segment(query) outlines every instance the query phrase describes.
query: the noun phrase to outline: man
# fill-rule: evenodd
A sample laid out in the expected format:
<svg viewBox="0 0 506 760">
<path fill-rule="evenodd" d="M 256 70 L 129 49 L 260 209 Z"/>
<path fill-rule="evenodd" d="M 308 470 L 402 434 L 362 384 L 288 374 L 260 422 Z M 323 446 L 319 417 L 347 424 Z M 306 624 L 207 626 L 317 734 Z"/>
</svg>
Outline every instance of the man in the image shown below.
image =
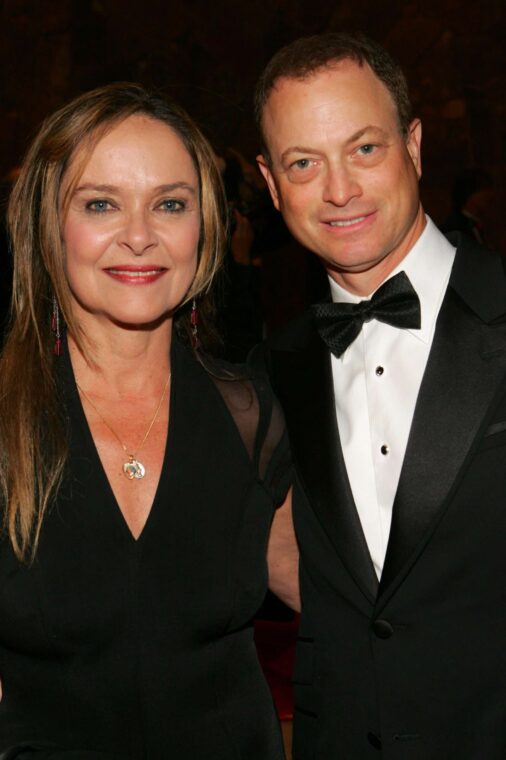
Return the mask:
<svg viewBox="0 0 506 760">
<path fill-rule="evenodd" d="M 401 71 L 382 47 L 360 36 L 333 34 L 299 40 L 279 52 L 268 65 L 258 85 L 256 104 L 265 147 L 258 161 L 275 203 L 295 237 L 319 257 L 328 273 L 331 297 L 267 344 L 261 353 L 286 416 L 296 469 L 293 514 L 300 549 L 301 625 L 294 675 L 295 693 L 294 760 L 505 760 L 506 748 L 506 281 L 502 260 L 462 237 L 448 241 L 425 215 L 419 201 L 421 123 L 411 118 L 406 83 Z M 278 514 L 270 549 L 272 585 L 289 597 L 296 594 L 289 536 L 289 512 Z"/>
</svg>

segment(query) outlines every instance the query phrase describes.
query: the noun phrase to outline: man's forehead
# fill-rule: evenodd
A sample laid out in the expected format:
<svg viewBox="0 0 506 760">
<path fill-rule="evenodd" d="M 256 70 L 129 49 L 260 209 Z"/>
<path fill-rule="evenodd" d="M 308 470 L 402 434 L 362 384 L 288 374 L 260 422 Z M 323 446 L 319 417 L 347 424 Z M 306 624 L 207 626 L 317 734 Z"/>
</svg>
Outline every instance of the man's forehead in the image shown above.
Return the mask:
<svg viewBox="0 0 506 760">
<path fill-rule="evenodd" d="M 387 104 L 387 112 L 397 120 L 397 109 L 392 94 L 366 62 L 362 63 L 353 59 L 346 58 L 317 69 L 306 76 L 296 77 L 284 76 L 279 78 L 270 92 L 263 109 L 262 120 L 263 129 L 268 132 L 273 128 L 287 122 L 293 123 L 293 119 L 296 114 L 301 127 L 311 118 L 311 114 L 318 112 L 322 115 L 327 108 L 330 119 L 336 116 L 332 112 L 333 108 L 350 107 L 354 110 L 363 108 L 379 110 L 385 113 L 385 105 Z"/>
<path fill-rule="evenodd" d="M 311 71 L 305 74 L 297 75 L 282 75 L 275 79 L 265 102 L 264 107 L 268 104 L 272 96 L 281 92 L 285 89 L 300 85 L 303 87 L 311 87 L 317 81 L 323 78 L 330 77 L 335 73 L 347 73 L 361 70 L 370 72 L 373 77 L 377 78 L 367 62 L 348 58 L 334 60 Z"/>
</svg>

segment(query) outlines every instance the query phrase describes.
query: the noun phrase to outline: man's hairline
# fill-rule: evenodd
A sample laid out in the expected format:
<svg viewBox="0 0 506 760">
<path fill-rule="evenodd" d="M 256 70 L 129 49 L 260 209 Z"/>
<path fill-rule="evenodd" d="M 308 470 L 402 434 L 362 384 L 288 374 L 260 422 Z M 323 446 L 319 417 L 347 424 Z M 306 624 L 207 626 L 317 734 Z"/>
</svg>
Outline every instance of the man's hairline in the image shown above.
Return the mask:
<svg viewBox="0 0 506 760">
<path fill-rule="evenodd" d="M 306 73 L 307 74 L 297 76 L 293 75 L 282 75 L 276 78 L 272 83 L 263 102 L 261 113 L 258 124 L 261 140 L 261 148 L 260 153 L 270 171 L 272 168 L 272 160 L 267 145 L 263 123 L 265 109 L 273 91 L 277 88 L 278 83 L 284 80 L 300 82 L 304 82 L 316 76 L 326 70 L 337 68 L 339 64 L 345 61 L 350 61 L 357 64 L 361 68 L 368 66 L 372 73 L 385 88 L 392 100 L 400 135 L 407 140 L 409 133 L 409 124 L 404 129 L 401 123 L 398 106 L 392 94 L 384 82 L 378 76 L 365 57 L 361 58 L 360 57 L 346 54 L 342 57 L 332 59 Z"/>
</svg>

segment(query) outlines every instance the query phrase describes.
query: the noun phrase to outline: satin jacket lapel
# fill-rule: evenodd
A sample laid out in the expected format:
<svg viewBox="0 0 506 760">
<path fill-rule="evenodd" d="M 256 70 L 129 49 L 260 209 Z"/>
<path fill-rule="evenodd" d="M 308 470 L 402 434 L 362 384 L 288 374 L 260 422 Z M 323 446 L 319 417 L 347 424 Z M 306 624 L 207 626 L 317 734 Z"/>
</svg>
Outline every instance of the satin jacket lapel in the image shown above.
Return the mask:
<svg viewBox="0 0 506 760">
<path fill-rule="evenodd" d="M 377 593 L 378 583 L 350 488 L 337 428 L 330 357 L 329 352 L 315 331 L 311 329 L 302 344 L 296 350 L 273 350 L 271 354 L 271 369 L 273 386 L 284 409 L 295 463 L 303 489 L 322 526 L 339 554 L 343 562 L 369 601 L 374 602 Z"/>
<path fill-rule="evenodd" d="M 451 286 L 447 292 L 441 309 L 431 352 L 419 395 L 393 510 L 392 523 L 387 554 L 380 584 L 380 606 L 389 598 L 423 549 L 445 511 L 452 489 L 456 484 L 478 433 L 487 422 L 487 414 L 505 379 L 506 363 L 506 325 L 488 326 L 470 310 Z"/>
</svg>

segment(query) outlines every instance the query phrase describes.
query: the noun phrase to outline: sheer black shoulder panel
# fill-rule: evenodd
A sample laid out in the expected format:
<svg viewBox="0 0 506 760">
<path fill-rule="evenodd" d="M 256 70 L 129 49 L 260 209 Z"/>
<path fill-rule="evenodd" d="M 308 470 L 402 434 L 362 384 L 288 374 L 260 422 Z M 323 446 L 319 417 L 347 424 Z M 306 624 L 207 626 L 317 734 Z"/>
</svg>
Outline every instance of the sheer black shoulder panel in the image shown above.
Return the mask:
<svg viewBox="0 0 506 760">
<path fill-rule="evenodd" d="M 284 420 L 280 405 L 274 397 L 269 384 L 266 379 L 245 369 L 243 374 L 235 368 L 212 367 L 206 364 L 208 373 L 221 395 L 235 423 L 258 477 L 272 491 L 277 503 L 283 499 L 290 482 L 290 456 Z"/>
<path fill-rule="evenodd" d="M 235 423 L 250 458 L 254 463 L 256 456 L 256 442 L 260 416 L 261 416 L 259 400 L 251 380 L 244 378 L 225 378 L 210 374 L 211 378 L 221 395 Z"/>
</svg>

